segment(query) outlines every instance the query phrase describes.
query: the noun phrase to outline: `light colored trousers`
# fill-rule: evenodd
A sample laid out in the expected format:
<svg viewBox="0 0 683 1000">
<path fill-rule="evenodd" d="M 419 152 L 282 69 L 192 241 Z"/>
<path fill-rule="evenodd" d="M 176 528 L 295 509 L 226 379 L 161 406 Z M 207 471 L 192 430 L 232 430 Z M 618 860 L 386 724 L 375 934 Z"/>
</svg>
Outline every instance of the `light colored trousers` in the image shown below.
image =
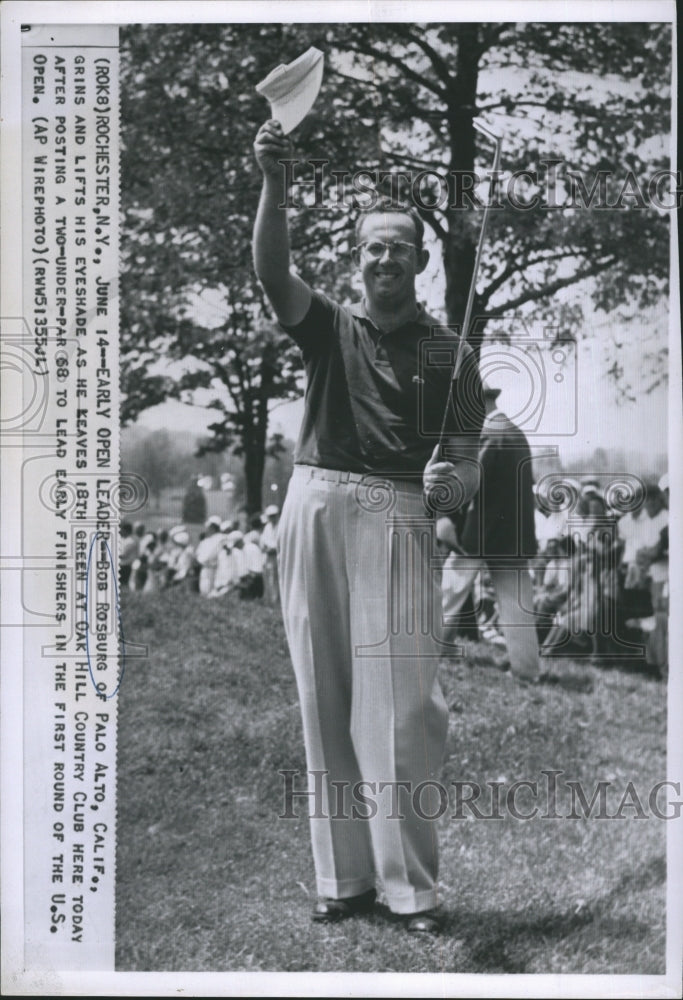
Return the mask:
<svg viewBox="0 0 683 1000">
<path fill-rule="evenodd" d="M 499 623 L 505 639 L 512 673 L 531 680 L 539 675 L 539 660 L 534 603 L 533 585 L 526 561 L 518 561 L 515 566 L 504 566 L 504 560 L 492 560 L 487 568 L 496 594 L 499 616 Z M 450 619 L 461 610 L 479 572 L 487 566 L 481 558 L 466 558 L 451 553 L 445 563 L 442 576 L 443 614 L 446 628 Z"/>
<path fill-rule="evenodd" d="M 384 891 L 388 906 L 396 913 L 414 913 L 437 905 L 438 850 L 435 820 L 423 818 L 445 811 L 434 783 L 418 790 L 422 782 L 439 782 L 449 715 L 437 678 L 440 595 L 430 560 L 433 553 L 433 521 L 425 514 L 420 480 L 384 490 L 380 476 L 367 478 L 299 465 L 292 475 L 279 526 L 278 557 L 283 615 L 300 698 L 310 791 L 316 790 L 315 771 L 326 772 L 318 781 L 319 799 L 309 798 L 312 845 L 319 894 L 336 898 L 354 896 L 374 887 Z M 352 793 L 359 782 L 370 782 L 359 789 L 377 808 L 371 818 L 359 818 L 373 812 Z M 416 788 L 419 796 L 417 809 L 412 805 Z M 396 782 L 407 782 L 408 790 L 400 790 Z"/>
</svg>

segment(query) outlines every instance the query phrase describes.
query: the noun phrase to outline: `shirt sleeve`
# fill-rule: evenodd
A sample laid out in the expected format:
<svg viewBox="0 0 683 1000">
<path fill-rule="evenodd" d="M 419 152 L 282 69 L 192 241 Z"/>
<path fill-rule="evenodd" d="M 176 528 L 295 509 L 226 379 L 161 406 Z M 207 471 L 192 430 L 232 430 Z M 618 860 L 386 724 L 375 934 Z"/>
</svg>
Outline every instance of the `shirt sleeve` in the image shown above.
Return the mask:
<svg viewBox="0 0 683 1000">
<path fill-rule="evenodd" d="M 305 360 L 328 345 L 334 334 L 339 306 L 325 295 L 319 292 L 313 292 L 309 308 L 303 319 L 297 325 L 290 325 L 280 324 L 281 328 L 290 336 L 301 349 Z"/>
</svg>

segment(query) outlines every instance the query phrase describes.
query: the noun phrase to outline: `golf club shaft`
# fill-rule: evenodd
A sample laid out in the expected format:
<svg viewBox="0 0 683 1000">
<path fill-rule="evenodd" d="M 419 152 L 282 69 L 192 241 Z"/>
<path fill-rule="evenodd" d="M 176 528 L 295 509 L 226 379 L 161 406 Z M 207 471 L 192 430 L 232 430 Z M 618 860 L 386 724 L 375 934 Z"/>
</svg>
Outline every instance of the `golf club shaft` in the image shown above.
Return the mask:
<svg viewBox="0 0 683 1000">
<path fill-rule="evenodd" d="M 469 334 L 469 327 L 471 322 L 478 272 L 480 266 L 486 230 L 497 173 L 500 163 L 502 144 L 502 137 L 493 132 L 480 121 L 473 119 L 472 124 L 475 129 L 494 142 L 494 157 L 491 169 L 489 189 L 487 201 L 484 207 L 482 222 L 469 289 L 467 302 L 454 364 L 452 372 L 452 385 L 458 377 L 463 350 Z M 444 435 L 452 391 L 447 402 L 441 428 L 441 440 Z"/>
</svg>

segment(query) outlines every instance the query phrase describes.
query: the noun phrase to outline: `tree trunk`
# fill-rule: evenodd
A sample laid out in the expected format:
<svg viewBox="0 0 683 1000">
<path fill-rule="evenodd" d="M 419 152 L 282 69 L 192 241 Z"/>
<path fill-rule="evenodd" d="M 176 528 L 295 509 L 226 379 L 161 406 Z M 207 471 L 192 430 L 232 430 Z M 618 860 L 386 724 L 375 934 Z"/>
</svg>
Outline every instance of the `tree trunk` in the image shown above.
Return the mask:
<svg viewBox="0 0 683 1000">
<path fill-rule="evenodd" d="M 252 399 L 250 408 L 251 426 L 243 434 L 246 505 L 248 516 L 261 512 L 263 508 L 262 492 L 265 466 L 268 423 L 268 403 L 271 398 L 276 359 L 276 350 L 272 344 L 266 344 L 261 362 L 260 381 L 256 399 Z"/>
<path fill-rule="evenodd" d="M 265 461 L 265 433 L 259 447 L 256 442 L 252 441 L 249 447 L 245 448 L 244 468 L 245 476 L 246 509 L 249 516 L 258 513 L 262 510 L 262 498 L 263 476 Z"/>
</svg>

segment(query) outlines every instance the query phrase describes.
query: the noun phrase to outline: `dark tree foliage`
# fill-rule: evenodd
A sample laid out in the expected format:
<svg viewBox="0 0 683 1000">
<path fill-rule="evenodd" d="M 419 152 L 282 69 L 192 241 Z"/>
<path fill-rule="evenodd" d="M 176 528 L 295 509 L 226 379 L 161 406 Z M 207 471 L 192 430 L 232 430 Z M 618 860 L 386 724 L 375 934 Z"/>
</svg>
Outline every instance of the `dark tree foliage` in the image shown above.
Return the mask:
<svg viewBox="0 0 683 1000">
<path fill-rule="evenodd" d="M 300 355 L 276 325 L 252 269 L 250 243 L 261 178 L 251 153 L 255 131 L 270 112 L 253 87 L 269 70 L 314 45 L 326 52 L 325 79 L 312 114 L 294 133 L 295 179 L 310 183 L 314 171 L 302 161 L 322 159 L 323 195 L 315 205 L 312 187 L 294 186 L 301 208 L 291 210 L 293 259 L 304 279 L 342 299 L 351 296 L 349 251 L 353 243 L 353 203 L 331 171 L 386 171 L 384 185 L 413 197 L 441 251 L 445 276 L 444 318 L 462 323 L 482 213 L 463 196 L 466 172 L 484 174 L 491 161 L 491 146 L 473 129 L 472 118 L 479 115 L 504 136 L 501 193 L 514 171 L 532 172 L 515 187 L 516 207 L 505 196 L 491 213 L 470 338 L 476 350 L 500 320 L 527 316 L 555 326 L 568 338 L 581 331 L 583 298 L 602 311 L 646 309 L 668 292 L 668 213 L 642 200 L 652 174 L 668 167 L 666 142 L 670 124 L 671 27 L 654 23 L 496 24 L 365 24 L 167 25 L 132 26 L 122 30 L 122 377 L 125 419 L 168 397 L 199 399 L 198 390 L 214 390 L 211 449 L 237 448 L 244 456 L 248 509 L 260 510 L 269 402 L 300 395 Z M 582 203 L 581 184 L 589 192 L 597 180 L 591 208 Z"/>
<path fill-rule="evenodd" d="M 203 524 L 207 516 L 207 506 L 204 492 L 196 482 L 192 482 L 187 489 L 183 501 L 182 514 L 183 522 L 190 524 Z"/>
</svg>

